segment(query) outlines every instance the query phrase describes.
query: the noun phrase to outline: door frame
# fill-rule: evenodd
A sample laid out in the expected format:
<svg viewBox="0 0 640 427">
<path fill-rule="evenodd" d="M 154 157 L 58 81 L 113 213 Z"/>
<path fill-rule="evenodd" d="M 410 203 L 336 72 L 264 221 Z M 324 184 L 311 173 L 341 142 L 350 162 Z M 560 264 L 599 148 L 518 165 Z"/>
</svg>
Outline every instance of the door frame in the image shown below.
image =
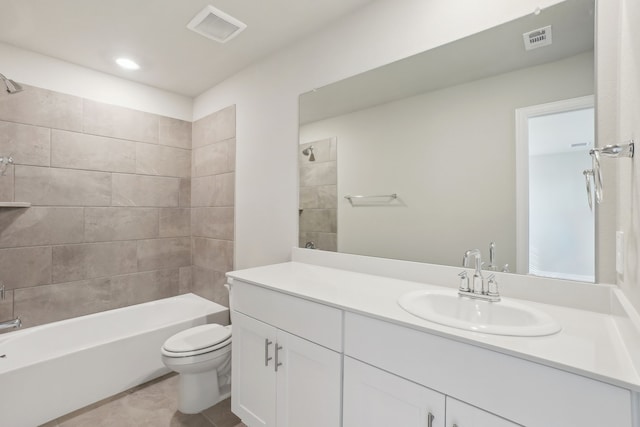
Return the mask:
<svg viewBox="0 0 640 427">
<path fill-rule="evenodd" d="M 528 274 L 529 260 L 529 135 L 528 122 L 530 118 L 596 107 L 594 95 L 589 95 L 558 101 L 515 109 L 516 141 L 516 261 L 516 273 L 521 274 Z"/>
</svg>

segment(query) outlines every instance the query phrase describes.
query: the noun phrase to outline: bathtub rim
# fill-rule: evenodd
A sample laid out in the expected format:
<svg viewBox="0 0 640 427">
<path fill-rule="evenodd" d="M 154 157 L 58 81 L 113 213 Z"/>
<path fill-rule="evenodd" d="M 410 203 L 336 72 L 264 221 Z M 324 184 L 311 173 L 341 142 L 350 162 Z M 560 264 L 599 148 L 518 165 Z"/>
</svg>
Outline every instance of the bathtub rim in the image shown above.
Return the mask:
<svg viewBox="0 0 640 427">
<path fill-rule="evenodd" d="M 44 361 L 66 356 L 74 352 L 86 350 L 93 347 L 114 343 L 121 340 L 149 333 L 157 329 L 169 327 L 180 323 L 191 322 L 202 317 L 206 318 L 206 323 L 210 323 L 209 317 L 229 310 L 229 308 L 192 293 L 187 293 L 179 295 L 117 308 L 56 321 L 6 333 L 0 335 L 0 355 L 4 354 L 1 346 L 36 333 L 45 333 L 49 329 L 60 327 L 65 323 L 80 322 L 85 319 L 102 316 L 106 313 L 113 315 L 125 310 L 130 310 L 134 307 L 160 305 L 171 300 L 183 300 L 195 302 L 209 309 L 192 313 L 179 319 L 175 319 L 143 328 L 131 330 L 117 335 L 65 349 L 61 352 L 45 353 L 29 362 L 3 367 L 0 362 L 0 375 L 9 371 L 27 368 Z"/>
</svg>

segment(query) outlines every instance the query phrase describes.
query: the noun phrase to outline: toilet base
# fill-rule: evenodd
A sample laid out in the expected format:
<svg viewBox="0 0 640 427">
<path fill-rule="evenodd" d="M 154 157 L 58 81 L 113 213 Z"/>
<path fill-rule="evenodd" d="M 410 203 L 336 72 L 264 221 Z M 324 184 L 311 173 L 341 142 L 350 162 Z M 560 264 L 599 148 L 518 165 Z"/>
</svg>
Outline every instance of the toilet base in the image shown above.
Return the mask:
<svg viewBox="0 0 640 427">
<path fill-rule="evenodd" d="M 215 369 L 208 372 L 202 372 L 195 374 L 189 374 L 183 373 L 179 375 L 179 396 L 178 409 L 181 413 L 188 414 L 197 414 L 223 400 L 230 396 L 230 385 L 226 385 L 220 388 L 218 382 L 218 374 Z"/>
</svg>

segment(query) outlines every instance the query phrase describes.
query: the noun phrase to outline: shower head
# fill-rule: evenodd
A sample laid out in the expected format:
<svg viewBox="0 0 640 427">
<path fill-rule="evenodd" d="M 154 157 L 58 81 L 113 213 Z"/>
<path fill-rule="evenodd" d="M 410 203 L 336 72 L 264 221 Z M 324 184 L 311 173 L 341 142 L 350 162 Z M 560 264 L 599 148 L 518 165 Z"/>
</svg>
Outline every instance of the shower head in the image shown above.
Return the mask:
<svg viewBox="0 0 640 427">
<path fill-rule="evenodd" d="M 5 77 L 4 75 L 0 74 L 0 79 L 4 82 L 6 89 L 6 90 L 9 94 L 13 94 L 19 92 L 23 90 L 22 86 L 17 83 L 14 81 Z"/>
<path fill-rule="evenodd" d="M 303 155 L 308 156 L 309 156 L 309 161 L 315 161 L 315 157 L 313 151 L 313 146 L 309 146 L 309 147 L 303 150 L 302 153 Z"/>
</svg>

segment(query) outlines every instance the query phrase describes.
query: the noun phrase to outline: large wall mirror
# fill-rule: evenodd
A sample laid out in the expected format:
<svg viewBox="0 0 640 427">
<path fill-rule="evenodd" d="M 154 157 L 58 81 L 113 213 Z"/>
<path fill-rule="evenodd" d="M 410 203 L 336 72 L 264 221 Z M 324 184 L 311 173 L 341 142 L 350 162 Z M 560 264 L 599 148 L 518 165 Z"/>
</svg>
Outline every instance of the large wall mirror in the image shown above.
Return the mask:
<svg viewBox="0 0 640 427">
<path fill-rule="evenodd" d="M 355 254 L 459 266 L 466 249 L 480 248 L 487 269 L 591 282 L 595 281 L 595 218 L 586 198 L 584 170 L 590 167 L 589 149 L 594 147 L 594 0 L 569 0 L 500 26 L 301 95 L 299 163 L 300 177 L 300 246 Z"/>
</svg>

